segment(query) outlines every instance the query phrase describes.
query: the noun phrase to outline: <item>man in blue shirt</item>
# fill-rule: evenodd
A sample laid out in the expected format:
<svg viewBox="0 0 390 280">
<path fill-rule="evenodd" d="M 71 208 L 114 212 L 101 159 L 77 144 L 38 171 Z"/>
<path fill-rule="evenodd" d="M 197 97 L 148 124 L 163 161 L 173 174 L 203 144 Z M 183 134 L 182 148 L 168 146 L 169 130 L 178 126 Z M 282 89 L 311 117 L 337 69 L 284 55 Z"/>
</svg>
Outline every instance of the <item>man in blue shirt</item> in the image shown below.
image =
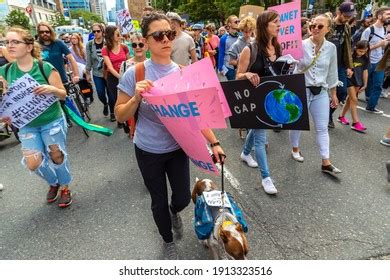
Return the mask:
<svg viewBox="0 0 390 280">
<path fill-rule="evenodd" d="M 72 70 L 72 83 L 78 83 L 80 78 L 79 77 L 77 63 L 70 51 L 63 41 L 55 39 L 55 32 L 51 25 L 45 22 L 40 22 L 37 26 L 37 32 L 39 36 L 39 42 L 41 45 L 42 50 L 41 54 L 43 60 L 51 63 L 56 69 L 59 73 L 61 77 L 63 83 L 68 83 L 68 78 L 66 73 L 65 64 L 65 59 L 69 60 Z"/>
</svg>

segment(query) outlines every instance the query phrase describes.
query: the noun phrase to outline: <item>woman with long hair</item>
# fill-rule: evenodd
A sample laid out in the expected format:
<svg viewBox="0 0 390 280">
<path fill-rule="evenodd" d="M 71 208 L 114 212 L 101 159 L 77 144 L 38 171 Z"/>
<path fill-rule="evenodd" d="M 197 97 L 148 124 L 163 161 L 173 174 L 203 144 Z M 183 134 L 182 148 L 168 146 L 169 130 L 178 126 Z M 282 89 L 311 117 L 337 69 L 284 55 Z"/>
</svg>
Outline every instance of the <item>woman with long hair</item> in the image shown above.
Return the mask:
<svg viewBox="0 0 390 280">
<path fill-rule="evenodd" d="M 143 18 L 141 26 L 143 35 L 151 53 L 151 59 L 144 61 L 145 80 L 136 82 L 135 71 L 137 65 L 129 68 L 122 78 L 118 87 L 119 91 L 118 98 L 115 109 L 116 116 L 119 121 L 124 121 L 132 117 L 138 112 L 137 127 L 134 138 L 134 144 L 137 161 L 145 184 L 151 196 L 151 206 L 154 219 L 160 234 L 163 240 L 164 256 L 169 259 L 178 259 L 178 254 L 173 238 L 172 228 L 179 237 L 183 231 L 183 225 L 179 213 L 190 203 L 190 179 L 189 158 L 161 122 L 149 104 L 143 101 L 142 94 L 151 89 L 154 81 L 179 70 L 179 66 L 171 60 L 171 56 L 175 32 L 171 28 L 170 21 L 164 14 L 152 13 L 148 16 Z M 211 144 L 211 148 L 217 159 L 224 153 L 211 129 L 206 129 L 201 132 Z M 171 202 L 169 202 L 166 177 L 168 177 L 172 191 Z"/>
<path fill-rule="evenodd" d="M 85 67 L 87 81 L 91 82 L 93 78 L 93 80 L 99 100 L 104 105 L 103 112 L 103 116 L 108 116 L 109 112 L 108 107 L 108 96 L 107 84 L 103 72 L 103 68 L 104 63 L 102 55 L 102 50 L 104 46 L 104 28 L 103 24 L 99 23 L 94 23 L 92 26 L 92 31 L 94 35 L 94 39 L 89 41 L 86 45 L 86 69 Z M 92 70 L 92 79 L 90 73 Z"/>
<path fill-rule="evenodd" d="M 120 43 L 122 40 L 119 28 L 116 26 L 108 26 L 105 31 L 105 38 L 106 46 L 102 50 L 102 54 L 105 64 L 107 68 L 107 75 L 106 79 L 108 91 L 108 98 L 110 113 L 110 119 L 113 123 L 115 120 L 114 108 L 117 98 L 117 87 L 119 82 L 120 74 L 120 67 L 123 62 L 130 58 L 129 51 L 126 45 Z M 118 122 L 118 127 L 122 127 L 122 123 Z"/>
<path fill-rule="evenodd" d="M 334 175 L 342 172 L 330 163 L 329 136 L 328 130 L 329 112 L 330 108 L 337 108 L 338 104 L 338 99 L 336 93 L 336 88 L 339 82 L 337 68 L 337 53 L 336 46 L 332 43 L 326 40 L 325 35 L 330 31 L 331 23 L 331 19 L 325 15 L 319 15 L 313 19 L 309 27 L 311 35 L 308 39 L 302 40 L 304 57 L 300 60 L 297 69 L 298 73 L 304 73 L 306 85 L 306 93 L 308 105 L 308 109 L 313 119 L 316 133 L 316 140 L 322 160 L 321 171 Z M 299 162 L 304 162 L 299 146 L 301 131 L 290 131 L 290 143 L 292 147 L 291 155 L 293 159 Z M 329 93 L 330 91 L 331 103 L 329 101 Z"/>
<path fill-rule="evenodd" d="M 241 53 L 237 71 L 236 79 L 247 79 L 251 82 L 253 86 L 257 86 L 260 82 L 260 78 L 264 76 L 272 76 L 273 69 L 273 64 L 277 58 L 281 56 L 281 47 L 277 40 L 280 26 L 280 17 L 275 11 L 266 11 L 257 17 L 256 26 L 256 41 L 251 44 L 251 48 L 245 47 Z M 259 167 L 262 179 L 262 185 L 266 194 L 276 194 L 277 191 L 270 176 L 270 172 L 268 166 L 267 156 L 265 147 L 267 143 L 267 139 L 266 130 L 262 129 L 251 129 L 248 134 L 240 157 L 244 161 L 251 167 Z M 252 51 L 257 51 L 256 59 L 252 65 L 250 60 Z M 258 163 L 254 160 L 250 154 L 253 146 L 255 147 L 255 152 Z"/>
<path fill-rule="evenodd" d="M 25 126 L 20 128 L 19 135 L 22 146 L 23 162 L 30 171 L 34 172 L 39 176 L 44 179 L 49 186 L 49 190 L 47 194 L 47 202 L 51 203 L 57 200 L 60 192 L 59 207 L 68 207 L 72 202 L 72 197 L 68 186 L 72 178 L 70 173 L 66 142 L 67 124 L 58 100 L 40 115 Z M 3 82 L 10 87 L 18 79 L 28 74 L 41 85 L 33 89 L 34 95 L 54 95 L 63 101 L 67 95 L 59 74 L 51 63 L 40 61 L 40 49 L 39 44 L 34 42 L 34 38 L 29 31 L 19 28 L 11 28 L 7 33 L 5 42 L 9 53 L 16 61 L 0 68 L 0 76 Z"/>
<path fill-rule="evenodd" d="M 76 62 L 80 63 L 84 65 L 86 64 L 86 58 L 85 49 L 81 36 L 77 33 L 73 33 L 71 36 L 71 45 L 70 50 L 76 61 Z"/>
<path fill-rule="evenodd" d="M 215 25 L 211 23 L 207 24 L 205 28 L 207 32 L 207 35 L 205 43 L 205 50 L 207 54 L 213 62 L 213 66 L 216 67 L 218 55 L 218 48 L 220 40 L 220 38 L 214 33 L 215 31 Z"/>
</svg>

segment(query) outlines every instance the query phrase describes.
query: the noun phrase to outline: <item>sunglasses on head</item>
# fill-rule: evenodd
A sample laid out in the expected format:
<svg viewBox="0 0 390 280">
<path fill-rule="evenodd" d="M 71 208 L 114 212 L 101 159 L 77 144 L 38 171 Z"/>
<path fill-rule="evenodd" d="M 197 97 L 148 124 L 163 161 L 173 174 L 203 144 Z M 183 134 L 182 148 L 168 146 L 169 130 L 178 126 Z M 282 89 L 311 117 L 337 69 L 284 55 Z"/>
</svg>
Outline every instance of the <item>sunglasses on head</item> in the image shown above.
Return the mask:
<svg viewBox="0 0 390 280">
<path fill-rule="evenodd" d="M 101 30 L 94 30 L 91 32 L 96 33 L 101 33 Z"/>
<path fill-rule="evenodd" d="M 325 26 L 322 24 L 317 24 L 319 25 L 313 24 L 312 23 L 309 27 L 310 30 L 312 30 L 316 28 L 319 28 L 317 29 L 322 30 Z"/>
<path fill-rule="evenodd" d="M 150 34 L 145 37 L 147 38 L 151 36 L 152 36 L 154 40 L 158 42 L 163 40 L 166 35 L 169 41 L 170 39 L 170 41 L 174 40 L 176 35 L 176 31 L 170 30 L 166 30 L 168 31 L 157 31 Z"/>
<path fill-rule="evenodd" d="M 133 49 L 137 48 L 138 45 L 139 48 L 143 48 L 144 47 L 144 43 L 140 42 L 141 43 L 132 43 L 131 45 Z"/>
<path fill-rule="evenodd" d="M 41 30 L 40 29 L 39 34 L 50 34 L 50 30 Z"/>
</svg>

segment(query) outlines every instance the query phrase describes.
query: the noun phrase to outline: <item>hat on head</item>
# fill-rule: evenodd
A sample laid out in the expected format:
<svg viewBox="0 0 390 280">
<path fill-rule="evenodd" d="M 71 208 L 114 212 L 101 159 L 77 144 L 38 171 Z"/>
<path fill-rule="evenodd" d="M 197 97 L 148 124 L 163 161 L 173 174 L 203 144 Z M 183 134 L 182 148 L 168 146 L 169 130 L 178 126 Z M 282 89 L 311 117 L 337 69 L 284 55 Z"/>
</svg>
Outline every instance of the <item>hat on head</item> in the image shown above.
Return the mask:
<svg viewBox="0 0 390 280">
<path fill-rule="evenodd" d="M 177 13 L 173 12 L 169 12 L 165 15 L 171 20 L 175 20 L 181 23 L 182 21 L 182 19 Z"/>
<path fill-rule="evenodd" d="M 192 30 L 202 30 L 203 28 L 201 24 L 195 24 L 192 26 Z"/>
<path fill-rule="evenodd" d="M 351 2 L 343 2 L 339 7 L 339 9 L 340 13 L 345 14 L 347 16 L 354 16 L 356 15 L 355 4 Z"/>
</svg>

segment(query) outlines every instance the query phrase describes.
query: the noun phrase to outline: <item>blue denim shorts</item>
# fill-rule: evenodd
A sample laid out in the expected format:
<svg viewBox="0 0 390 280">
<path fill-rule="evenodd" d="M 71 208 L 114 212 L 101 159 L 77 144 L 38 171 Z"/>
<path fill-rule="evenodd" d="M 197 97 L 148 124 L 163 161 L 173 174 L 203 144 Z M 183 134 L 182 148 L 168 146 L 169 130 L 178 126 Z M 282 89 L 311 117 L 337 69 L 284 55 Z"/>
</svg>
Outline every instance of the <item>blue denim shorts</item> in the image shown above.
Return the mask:
<svg viewBox="0 0 390 280">
<path fill-rule="evenodd" d="M 55 120 L 45 125 L 37 127 L 24 127 L 20 129 L 19 134 L 20 139 L 23 151 L 37 151 L 41 152 L 46 155 L 49 151 L 49 145 L 57 145 L 64 154 L 66 154 L 66 146 L 67 124 L 64 116 Z"/>
</svg>

